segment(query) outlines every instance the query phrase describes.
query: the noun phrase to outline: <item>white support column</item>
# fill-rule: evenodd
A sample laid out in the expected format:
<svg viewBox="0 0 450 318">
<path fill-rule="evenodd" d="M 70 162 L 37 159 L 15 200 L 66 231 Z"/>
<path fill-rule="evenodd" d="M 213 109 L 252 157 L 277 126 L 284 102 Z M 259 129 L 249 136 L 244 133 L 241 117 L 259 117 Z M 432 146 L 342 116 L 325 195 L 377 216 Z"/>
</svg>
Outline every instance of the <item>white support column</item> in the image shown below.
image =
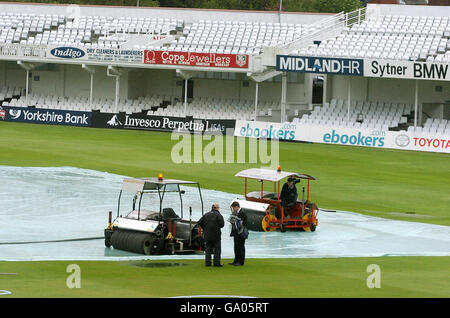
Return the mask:
<svg viewBox="0 0 450 318">
<path fill-rule="evenodd" d="M 185 83 L 184 98 L 184 117 L 187 117 L 187 99 L 188 83 L 188 79 L 185 79 Z"/>
<path fill-rule="evenodd" d="M 350 115 L 351 99 L 351 76 L 349 76 L 348 79 L 348 92 L 347 101 L 348 99 L 347 106 L 347 122 L 350 122 Z"/>
<path fill-rule="evenodd" d="M 93 83 L 95 71 L 95 69 L 93 66 L 89 66 L 85 64 L 82 64 L 82 69 L 89 73 L 90 77 L 90 89 L 89 102 L 89 106 L 92 111 L 93 93 Z M 108 73 L 106 74 L 109 74 L 109 70 Z"/>
<path fill-rule="evenodd" d="M 95 74 L 91 73 L 90 76 L 90 91 L 89 106 L 92 111 L 92 107 L 93 93 L 93 75 Z"/>
<path fill-rule="evenodd" d="M 117 75 L 116 78 L 116 84 L 115 101 L 115 111 L 117 114 L 118 110 L 119 97 L 120 85 L 120 76 Z"/>
<path fill-rule="evenodd" d="M 24 62 L 20 60 L 16 63 L 26 71 L 26 83 L 25 94 L 26 92 L 25 100 L 26 106 L 30 106 L 28 104 L 29 86 L 29 77 L 30 73 L 29 72 L 34 69 L 36 65 L 28 62 Z M 6 70 L 5 71 L 6 73 Z"/>
<path fill-rule="evenodd" d="M 415 86 L 415 103 L 414 120 L 414 130 L 415 130 L 418 123 L 418 94 L 419 84 L 419 80 L 416 79 Z"/>
<path fill-rule="evenodd" d="M 286 72 L 283 72 L 282 77 L 282 84 L 281 105 L 281 123 L 284 123 L 286 120 L 286 104 L 287 86 L 287 79 Z"/>
<path fill-rule="evenodd" d="M 258 96 L 259 84 L 260 83 L 256 82 L 255 91 L 255 111 L 254 120 L 256 123 L 257 119 L 258 102 Z"/>
<path fill-rule="evenodd" d="M 29 86 L 29 71 L 27 68 L 26 73 L 26 100 L 25 98 L 26 107 L 30 106 L 28 104 Z"/>
</svg>

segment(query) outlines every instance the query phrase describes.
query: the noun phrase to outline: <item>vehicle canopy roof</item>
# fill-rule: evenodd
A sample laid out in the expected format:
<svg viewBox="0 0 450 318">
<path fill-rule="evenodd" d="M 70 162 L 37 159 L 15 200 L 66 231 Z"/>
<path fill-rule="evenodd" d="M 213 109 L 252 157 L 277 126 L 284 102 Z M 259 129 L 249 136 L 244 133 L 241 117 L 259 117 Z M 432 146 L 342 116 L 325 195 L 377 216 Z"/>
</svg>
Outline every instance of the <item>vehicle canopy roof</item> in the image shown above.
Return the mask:
<svg viewBox="0 0 450 318">
<path fill-rule="evenodd" d="M 287 177 L 293 177 L 302 179 L 317 180 L 315 177 L 305 174 L 298 173 L 285 171 L 272 170 L 260 168 L 251 168 L 239 172 L 234 176 L 240 177 L 259 180 L 277 182 Z"/>
<path fill-rule="evenodd" d="M 148 190 L 157 190 L 162 188 L 166 185 L 198 185 L 198 182 L 188 181 L 173 179 L 164 179 L 166 178 L 161 179 L 154 177 L 150 178 L 128 178 L 123 180 L 122 189 L 123 191 L 132 192 L 140 192 Z"/>
</svg>

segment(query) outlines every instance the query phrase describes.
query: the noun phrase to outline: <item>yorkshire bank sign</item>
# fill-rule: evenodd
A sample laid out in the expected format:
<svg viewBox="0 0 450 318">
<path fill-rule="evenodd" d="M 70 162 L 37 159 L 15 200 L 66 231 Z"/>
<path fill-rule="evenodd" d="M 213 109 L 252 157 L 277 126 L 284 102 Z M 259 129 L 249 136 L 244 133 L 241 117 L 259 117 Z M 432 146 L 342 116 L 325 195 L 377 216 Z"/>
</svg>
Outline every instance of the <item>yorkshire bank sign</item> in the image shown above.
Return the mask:
<svg viewBox="0 0 450 318">
<path fill-rule="evenodd" d="M 248 69 L 249 65 L 249 57 L 245 54 L 230 54 L 208 53 L 182 52 L 150 50 L 144 50 L 144 64 L 166 65 L 189 66 L 205 67 L 228 68 Z"/>
</svg>

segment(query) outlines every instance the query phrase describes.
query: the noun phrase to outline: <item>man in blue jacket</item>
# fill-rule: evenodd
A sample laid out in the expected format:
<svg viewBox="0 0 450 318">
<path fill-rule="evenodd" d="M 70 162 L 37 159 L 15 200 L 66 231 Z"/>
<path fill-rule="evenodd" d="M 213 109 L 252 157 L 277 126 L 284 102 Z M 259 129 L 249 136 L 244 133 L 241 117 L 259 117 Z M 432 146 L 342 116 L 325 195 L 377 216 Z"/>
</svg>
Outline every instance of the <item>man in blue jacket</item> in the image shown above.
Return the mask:
<svg viewBox="0 0 450 318">
<path fill-rule="evenodd" d="M 211 259 L 212 253 L 214 256 L 214 266 L 218 267 L 222 267 L 221 260 L 221 228 L 224 227 L 224 219 L 219 210 L 219 206 L 217 203 L 213 203 L 211 211 L 203 215 L 198 222 L 202 229 L 205 241 L 205 266 L 211 266 Z"/>
</svg>

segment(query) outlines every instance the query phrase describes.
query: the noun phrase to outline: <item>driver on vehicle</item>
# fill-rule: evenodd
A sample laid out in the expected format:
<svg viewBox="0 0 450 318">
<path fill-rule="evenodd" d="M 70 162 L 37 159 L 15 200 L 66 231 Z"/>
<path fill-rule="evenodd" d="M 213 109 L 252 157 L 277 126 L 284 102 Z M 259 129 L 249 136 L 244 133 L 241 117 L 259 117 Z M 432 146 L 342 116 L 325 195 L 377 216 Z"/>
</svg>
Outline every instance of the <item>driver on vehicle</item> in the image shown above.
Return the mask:
<svg viewBox="0 0 450 318">
<path fill-rule="evenodd" d="M 298 197 L 297 190 L 295 184 L 299 183 L 301 179 L 296 179 L 292 177 L 289 177 L 287 183 L 283 184 L 282 190 L 280 196 L 281 201 L 281 205 L 283 208 L 284 213 L 285 217 L 288 217 L 289 213 L 289 212 L 288 208 L 293 206 L 296 204 L 297 198 Z"/>
</svg>

